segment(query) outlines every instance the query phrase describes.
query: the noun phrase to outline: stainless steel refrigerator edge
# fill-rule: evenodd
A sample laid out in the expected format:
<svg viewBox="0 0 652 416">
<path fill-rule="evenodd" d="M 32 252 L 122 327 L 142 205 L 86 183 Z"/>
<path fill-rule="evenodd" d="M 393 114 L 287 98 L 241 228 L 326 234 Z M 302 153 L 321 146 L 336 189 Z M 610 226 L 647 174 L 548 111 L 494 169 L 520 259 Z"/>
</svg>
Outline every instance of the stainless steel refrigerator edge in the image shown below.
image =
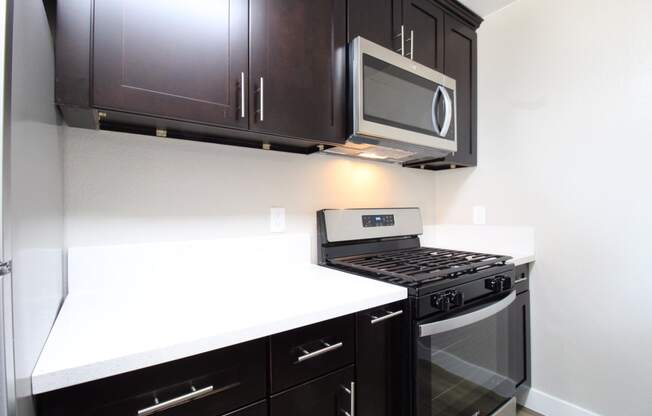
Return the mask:
<svg viewBox="0 0 652 416">
<path fill-rule="evenodd" d="M 12 272 L 3 278 L 2 355 L 3 399 L 0 416 L 35 416 L 35 408 L 31 390 L 31 374 L 58 312 L 63 296 L 63 143 L 61 125 L 54 103 L 54 45 L 45 5 L 55 2 L 36 0 L 6 1 L 7 10 L 4 65 L 5 71 L 2 141 L 2 262 L 12 261 Z"/>
</svg>

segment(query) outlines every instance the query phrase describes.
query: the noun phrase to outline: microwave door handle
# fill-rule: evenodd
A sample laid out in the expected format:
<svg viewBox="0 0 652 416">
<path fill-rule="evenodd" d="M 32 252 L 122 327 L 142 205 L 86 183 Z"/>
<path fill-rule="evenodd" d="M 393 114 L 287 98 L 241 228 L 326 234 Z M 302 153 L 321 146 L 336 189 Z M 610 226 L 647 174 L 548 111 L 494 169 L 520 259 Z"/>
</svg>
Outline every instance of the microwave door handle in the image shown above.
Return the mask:
<svg viewBox="0 0 652 416">
<path fill-rule="evenodd" d="M 441 88 L 443 87 L 439 86 L 435 91 L 434 95 L 433 96 L 431 108 L 431 114 L 433 126 L 434 130 L 437 135 L 442 136 L 442 134 L 437 117 L 437 104 L 439 95 L 442 94 Z"/>
<path fill-rule="evenodd" d="M 441 86 L 439 87 L 441 90 L 443 95 L 445 108 L 445 118 L 440 133 L 441 137 L 446 137 L 450 129 L 454 110 L 452 100 L 448 91 L 445 87 Z"/>
<path fill-rule="evenodd" d="M 426 337 L 462 328 L 478 322 L 490 317 L 504 310 L 512 304 L 516 298 L 516 294 L 513 290 L 509 295 L 498 301 L 476 311 L 444 320 L 426 324 L 419 325 L 419 337 Z"/>
</svg>

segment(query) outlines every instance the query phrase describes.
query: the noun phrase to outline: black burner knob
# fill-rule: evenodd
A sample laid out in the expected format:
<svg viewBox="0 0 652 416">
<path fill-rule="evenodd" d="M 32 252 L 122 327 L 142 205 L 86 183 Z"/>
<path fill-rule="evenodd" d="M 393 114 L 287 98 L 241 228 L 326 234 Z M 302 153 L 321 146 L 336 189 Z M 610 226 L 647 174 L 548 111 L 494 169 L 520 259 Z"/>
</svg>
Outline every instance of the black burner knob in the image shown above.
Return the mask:
<svg viewBox="0 0 652 416">
<path fill-rule="evenodd" d="M 433 306 L 443 312 L 448 312 L 450 309 L 450 297 L 446 294 L 438 294 L 433 297 L 432 302 Z"/>
<path fill-rule="evenodd" d="M 499 293 L 511 289 L 511 278 L 503 276 L 498 276 L 491 279 L 487 279 L 485 282 L 485 288 L 491 290 L 495 293 Z"/>
</svg>

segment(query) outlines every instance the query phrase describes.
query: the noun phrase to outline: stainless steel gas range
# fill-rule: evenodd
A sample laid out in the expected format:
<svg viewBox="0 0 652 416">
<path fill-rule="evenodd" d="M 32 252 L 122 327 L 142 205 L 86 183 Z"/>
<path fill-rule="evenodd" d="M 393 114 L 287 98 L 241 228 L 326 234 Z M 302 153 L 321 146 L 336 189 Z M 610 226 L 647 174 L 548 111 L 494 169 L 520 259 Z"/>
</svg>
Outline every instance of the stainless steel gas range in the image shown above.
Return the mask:
<svg viewBox="0 0 652 416">
<path fill-rule="evenodd" d="M 513 288 L 514 266 L 508 263 L 509 257 L 505 256 L 421 247 L 419 237 L 423 231 L 420 209 L 414 208 L 393 208 L 389 209 L 368 209 L 324 210 L 318 212 L 319 260 L 321 265 L 406 287 L 409 293 L 407 350 L 404 356 L 406 396 L 401 416 L 507 416 L 516 414 L 516 382 L 510 378 L 510 330 L 508 309 L 517 296 Z"/>
</svg>

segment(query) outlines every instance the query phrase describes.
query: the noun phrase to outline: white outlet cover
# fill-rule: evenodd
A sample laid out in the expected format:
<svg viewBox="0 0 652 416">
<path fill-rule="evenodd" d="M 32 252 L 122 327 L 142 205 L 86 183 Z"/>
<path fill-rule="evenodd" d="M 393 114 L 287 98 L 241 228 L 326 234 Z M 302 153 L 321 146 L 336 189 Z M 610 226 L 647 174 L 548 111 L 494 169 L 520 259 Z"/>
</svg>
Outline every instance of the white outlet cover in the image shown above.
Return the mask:
<svg viewBox="0 0 652 416">
<path fill-rule="evenodd" d="M 478 225 L 485 225 L 486 223 L 486 208 L 483 206 L 474 206 L 473 209 L 473 224 Z"/>
<path fill-rule="evenodd" d="M 285 214 L 285 208 L 279 207 L 272 207 L 270 210 L 270 232 L 275 233 L 281 233 L 285 232 L 286 225 Z"/>
</svg>

